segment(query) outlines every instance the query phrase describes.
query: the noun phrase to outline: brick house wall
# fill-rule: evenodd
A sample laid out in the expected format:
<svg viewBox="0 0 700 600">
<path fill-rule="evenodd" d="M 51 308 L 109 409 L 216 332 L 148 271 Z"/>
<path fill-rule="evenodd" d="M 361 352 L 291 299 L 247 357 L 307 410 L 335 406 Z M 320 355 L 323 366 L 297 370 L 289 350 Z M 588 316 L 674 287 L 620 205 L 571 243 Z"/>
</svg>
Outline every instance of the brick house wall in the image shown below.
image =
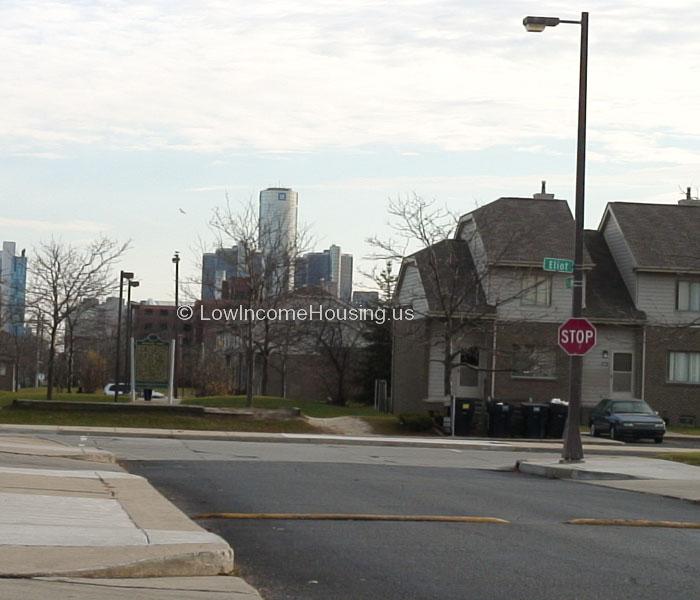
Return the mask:
<svg viewBox="0 0 700 600">
<path fill-rule="evenodd" d="M 645 400 L 666 419 L 672 424 L 678 424 L 680 416 L 694 416 L 697 424 L 700 420 L 698 416 L 700 412 L 700 385 L 696 384 L 670 383 L 668 379 L 668 351 L 685 351 L 700 352 L 700 329 L 692 328 L 648 327 L 646 345 L 645 392 Z"/>
<path fill-rule="evenodd" d="M 536 402 L 548 402 L 553 398 L 567 399 L 569 394 L 568 388 L 569 376 L 569 358 L 556 344 L 558 325 L 551 323 L 523 322 L 518 323 L 498 322 L 497 327 L 497 343 L 494 400 L 514 403 L 531 401 Z M 511 372 L 513 359 L 512 352 L 514 345 L 528 345 L 555 349 L 556 357 L 556 377 L 551 379 L 518 377 Z"/>
</svg>

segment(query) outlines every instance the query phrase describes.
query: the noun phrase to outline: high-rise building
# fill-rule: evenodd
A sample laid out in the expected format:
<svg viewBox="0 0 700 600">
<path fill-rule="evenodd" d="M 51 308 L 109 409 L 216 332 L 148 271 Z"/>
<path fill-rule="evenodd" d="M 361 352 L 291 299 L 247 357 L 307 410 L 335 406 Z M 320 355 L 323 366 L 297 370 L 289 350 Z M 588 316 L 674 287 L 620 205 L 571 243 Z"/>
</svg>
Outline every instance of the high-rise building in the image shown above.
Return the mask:
<svg viewBox="0 0 700 600">
<path fill-rule="evenodd" d="M 17 335 L 23 334 L 24 330 L 26 299 L 26 284 L 27 258 L 23 249 L 20 256 L 16 256 L 16 243 L 4 241 L 0 253 L 0 327 L 3 331 Z"/>
<path fill-rule="evenodd" d="M 231 248 L 218 248 L 214 253 L 204 253 L 202 260 L 201 295 L 202 300 L 211 300 L 220 299 L 223 285 L 223 281 L 231 280 L 239 275 L 239 252 L 237 247 Z"/>
<path fill-rule="evenodd" d="M 353 258 L 352 254 L 341 254 L 340 261 L 339 286 L 338 298 L 346 302 L 350 302 L 352 295 L 353 273 Z"/>
<path fill-rule="evenodd" d="M 278 293 L 290 288 L 294 280 L 294 266 L 293 262 L 297 243 L 297 228 L 298 194 L 289 188 L 269 188 L 260 192 L 259 219 L 259 244 L 266 266 L 266 275 L 270 280 L 268 284 L 269 293 Z"/>
<path fill-rule="evenodd" d="M 339 299 L 350 302 L 352 292 L 352 282 L 353 258 L 351 254 L 342 254 L 340 246 L 332 245 L 327 249 L 321 252 L 313 252 L 305 254 L 296 261 L 295 288 L 308 287 L 320 287 Z"/>
</svg>

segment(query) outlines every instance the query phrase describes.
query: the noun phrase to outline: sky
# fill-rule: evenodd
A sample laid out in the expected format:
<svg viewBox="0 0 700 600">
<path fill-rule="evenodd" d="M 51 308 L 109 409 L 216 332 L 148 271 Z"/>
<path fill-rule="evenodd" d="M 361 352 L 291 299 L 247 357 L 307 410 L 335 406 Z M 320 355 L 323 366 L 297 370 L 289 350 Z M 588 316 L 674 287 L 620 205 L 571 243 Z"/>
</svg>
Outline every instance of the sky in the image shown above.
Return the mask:
<svg viewBox="0 0 700 600">
<path fill-rule="evenodd" d="M 700 187 L 700 40 L 696 28 L 700 15 L 698 0 L 552 2 L 464 0 L 265 0 L 60 1 L 4 0 L 0 3 L 0 98 L 0 237 L 27 249 L 31 268 L 31 247 L 53 236 L 78 245 L 101 234 L 133 242 L 120 267 L 134 272 L 141 282 L 136 299 L 173 300 L 174 288 L 171 255 L 180 250 L 183 279 L 196 279 L 203 247 L 212 249 L 216 240 L 208 225 L 214 207 L 256 200 L 260 190 L 272 186 L 291 187 L 299 193 L 299 219 L 310 227 L 318 250 L 335 243 L 354 255 L 357 269 L 370 270 L 368 236 L 388 236 L 386 209 L 389 199 L 416 193 L 462 214 L 501 196 L 531 196 L 546 179 L 548 191 L 573 203 L 574 191 L 578 78 L 579 26 L 563 24 L 539 34 L 525 32 L 521 19 L 529 13 L 577 20 L 582 9 L 590 11 L 590 34 L 586 226 L 596 228 L 608 201 L 676 203 L 687 186 Z M 368 287 L 356 270 L 356 288 Z"/>
</svg>

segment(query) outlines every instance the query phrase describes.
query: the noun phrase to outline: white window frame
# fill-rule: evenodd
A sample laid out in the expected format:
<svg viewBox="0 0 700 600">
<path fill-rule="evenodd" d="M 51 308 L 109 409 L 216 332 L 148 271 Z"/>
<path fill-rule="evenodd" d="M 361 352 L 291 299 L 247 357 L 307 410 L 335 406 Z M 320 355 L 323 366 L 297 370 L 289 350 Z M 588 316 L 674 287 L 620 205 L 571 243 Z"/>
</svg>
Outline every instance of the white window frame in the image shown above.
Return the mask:
<svg viewBox="0 0 700 600">
<path fill-rule="evenodd" d="M 686 351 L 668 351 L 667 382 L 671 383 L 691 385 L 700 385 L 700 352 Z"/>
<path fill-rule="evenodd" d="M 676 310 L 682 312 L 700 312 L 700 281 L 694 280 L 682 279 L 677 281 L 676 296 Z"/>
<path fill-rule="evenodd" d="M 522 275 L 520 302 L 522 306 L 536 306 L 544 307 L 551 306 L 552 294 L 552 283 L 553 279 L 551 275 L 546 275 L 534 273 L 530 273 Z"/>
</svg>

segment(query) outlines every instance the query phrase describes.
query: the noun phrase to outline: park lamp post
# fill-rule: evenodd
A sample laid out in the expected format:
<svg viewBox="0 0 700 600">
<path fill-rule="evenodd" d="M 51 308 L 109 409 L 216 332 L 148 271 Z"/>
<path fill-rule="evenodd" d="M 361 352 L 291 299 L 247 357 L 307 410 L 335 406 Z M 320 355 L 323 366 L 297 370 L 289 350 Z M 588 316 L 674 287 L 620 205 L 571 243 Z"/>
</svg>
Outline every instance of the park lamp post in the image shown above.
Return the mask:
<svg viewBox="0 0 700 600">
<path fill-rule="evenodd" d="M 173 329 L 173 341 L 174 339 L 172 358 L 172 375 L 171 379 L 172 390 L 170 395 L 172 403 L 173 397 L 177 397 L 177 384 L 178 348 L 179 319 L 177 313 L 179 305 L 179 264 L 180 260 L 179 251 L 175 251 L 171 260 L 175 267 L 175 305 Z"/>
<path fill-rule="evenodd" d="M 572 304 L 572 318 L 580 318 L 582 314 L 583 298 L 583 271 L 585 171 L 586 123 L 588 41 L 588 12 L 581 12 L 581 20 L 565 20 L 554 17 L 527 16 L 523 21 L 526 30 L 532 32 L 542 32 L 548 27 L 555 27 L 561 23 L 581 25 L 579 81 L 577 153 L 576 170 L 575 219 L 575 247 Z M 561 461 L 566 462 L 579 462 L 583 460 L 583 451 L 580 433 L 580 414 L 582 391 L 582 374 L 583 356 L 570 356 L 570 387 L 568 416 Z"/>
<path fill-rule="evenodd" d="M 131 375 L 132 353 L 132 344 L 131 340 L 132 336 L 132 322 L 133 314 L 131 300 L 131 289 L 137 287 L 140 285 L 138 281 L 132 279 L 128 280 L 127 293 L 127 299 L 126 308 L 127 306 L 125 357 L 125 369 L 127 374 L 123 380 L 131 382 L 133 378 Z M 132 401 L 135 399 L 135 391 L 130 382 L 130 393 Z"/>
<path fill-rule="evenodd" d="M 120 270 L 119 289 L 118 318 L 117 321 L 116 357 L 115 372 L 115 381 L 114 398 L 116 403 L 118 399 L 120 380 L 120 358 L 121 326 L 122 314 L 123 290 L 124 280 L 130 281 L 134 276 L 134 272 L 128 272 Z"/>
</svg>

